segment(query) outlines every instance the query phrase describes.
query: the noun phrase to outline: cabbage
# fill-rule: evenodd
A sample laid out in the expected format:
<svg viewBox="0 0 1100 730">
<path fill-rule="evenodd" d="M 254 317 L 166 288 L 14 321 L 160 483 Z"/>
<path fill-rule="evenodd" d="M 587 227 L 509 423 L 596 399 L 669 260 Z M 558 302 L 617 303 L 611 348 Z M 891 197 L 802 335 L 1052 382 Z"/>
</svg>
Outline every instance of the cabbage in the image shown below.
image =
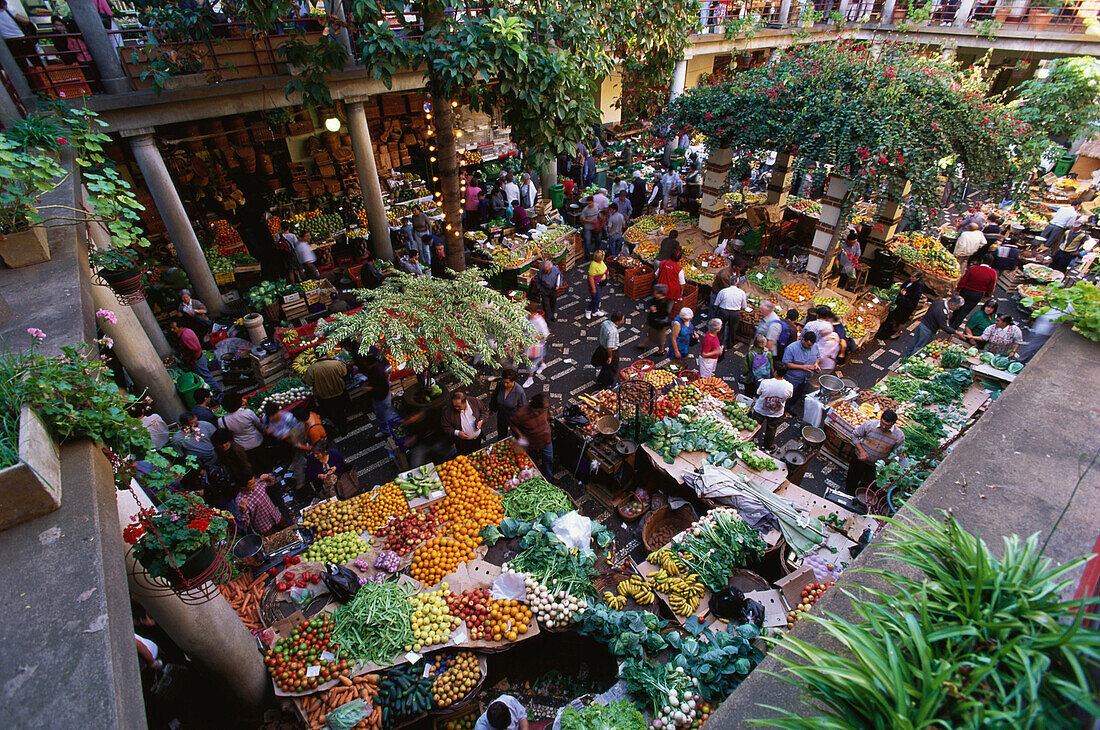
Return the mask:
<svg viewBox="0 0 1100 730">
<path fill-rule="evenodd" d="M 619 700 L 606 706 L 594 704 L 579 712 L 571 707 L 566 707 L 561 716 L 561 730 L 646 730 L 646 722 L 639 710 L 626 700 Z"/>
</svg>

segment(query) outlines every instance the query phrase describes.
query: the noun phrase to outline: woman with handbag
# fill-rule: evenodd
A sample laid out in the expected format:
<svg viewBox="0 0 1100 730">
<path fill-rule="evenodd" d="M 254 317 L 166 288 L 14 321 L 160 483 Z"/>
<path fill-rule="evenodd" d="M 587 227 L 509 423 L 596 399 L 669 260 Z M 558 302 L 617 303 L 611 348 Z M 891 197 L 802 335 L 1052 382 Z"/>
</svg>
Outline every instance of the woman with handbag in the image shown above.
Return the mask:
<svg viewBox="0 0 1100 730">
<path fill-rule="evenodd" d="M 306 461 L 306 473 L 309 480 L 318 490 L 323 498 L 335 496 L 342 500 L 351 498 L 360 492 L 357 472 L 347 466 L 342 456 L 336 448 L 330 447 L 327 441 L 321 441 L 313 446 L 312 452 Z"/>
<path fill-rule="evenodd" d="M 600 307 L 603 286 L 608 278 L 608 268 L 605 262 L 605 252 L 597 249 L 594 253 L 588 269 L 587 283 L 590 296 L 590 300 L 585 312 L 586 319 L 590 319 L 594 316 L 599 317 L 606 314 Z"/>
</svg>

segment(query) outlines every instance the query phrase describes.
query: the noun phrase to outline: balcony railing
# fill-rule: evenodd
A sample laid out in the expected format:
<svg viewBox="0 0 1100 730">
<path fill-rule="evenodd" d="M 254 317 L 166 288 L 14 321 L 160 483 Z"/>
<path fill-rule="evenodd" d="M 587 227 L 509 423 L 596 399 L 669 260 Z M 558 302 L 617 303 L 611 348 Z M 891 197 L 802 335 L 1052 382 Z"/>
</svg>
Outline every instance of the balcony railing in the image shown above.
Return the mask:
<svg viewBox="0 0 1100 730">
<path fill-rule="evenodd" d="M 982 34 L 995 34 L 999 29 L 1037 34 L 1083 34 L 1100 13 L 1100 0 L 932 0 L 932 5 L 920 5 L 920 0 L 791 0 L 785 18 L 781 0 L 750 0 L 743 6 L 727 0 L 702 0 L 702 36 L 728 35 L 740 39 L 765 30 L 815 26 L 822 31 L 840 19 L 850 26 L 865 25 L 901 28 L 918 26 L 971 28 Z M 53 98 L 70 98 L 104 93 L 101 77 L 83 38 L 72 23 L 42 27 L 38 36 L 6 41 L 33 92 Z M 307 40 L 321 37 L 324 20 L 310 17 L 282 21 L 273 33 L 255 31 L 245 24 L 229 22 L 211 26 L 212 41 L 200 44 L 201 74 L 214 81 L 280 76 L 290 72 L 278 49 L 296 32 L 304 32 Z M 186 43 L 157 43 L 151 29 L 138 27 L 106 31 L 133 89 L 149 89 L 153 84 L 147 76 L 151 55 L 180 50 Z M 420 37 L 418 17 L 389 15 L 389 24 L 406 38 Z M 354 45 L 357 29 L 353 23 L 346 26 Z M 480 14 L 483 9 L 462 9 L 458 14 Z M 0 80 L 11 90 L 10 81 L 0 72 Z"/>
</svg>

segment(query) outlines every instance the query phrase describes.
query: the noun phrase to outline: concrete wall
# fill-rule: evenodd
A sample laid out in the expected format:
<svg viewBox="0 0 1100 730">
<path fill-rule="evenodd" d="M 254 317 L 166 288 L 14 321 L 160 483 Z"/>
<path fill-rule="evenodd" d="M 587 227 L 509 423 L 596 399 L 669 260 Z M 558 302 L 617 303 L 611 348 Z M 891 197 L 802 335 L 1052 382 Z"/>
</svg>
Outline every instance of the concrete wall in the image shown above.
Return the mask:
<svg viewBox="0 0 1100 730">
<path fill-rule="evenodd" d="M 621 123 L 621 110 L 617 105 L 622 95 L 622 75 L 616 68 L 608 77 L 604 79 L 597 92 L 596 103 L 600 110 L 601 120 L 606 125 Z"/>
<path fill-rule="evenodd" d="M 1097 539 L 1100 510 L 1100 462 L 1085 470 L 1099 452 L 1100 408 L 1091 394 L 1100 382 L 1100 346 L 1063 327 L 1029 363 L 1022 373 L 957 445 L 897 516 L 902 519 L 911 508 L 931 515 L 949 508 L 964 528 L 983 538 L 996 553 L 1002 550 L 1002 536 L 1039 534 L 1041 541 L 1050 536 L 1045 555 L 1060 564 L 1090 553 Z M 769 656 L 716 712 L 707 724 L 721 729 L 749 727 L 750 720 L 768 720 L 777 716 L 763 705 L 803 710 L 798 691 L 773 673 L 783 671 L 775 656 Z M 815 607 L 814 614 L 835 613 L 848 620 L 854 619 L 848 599 L 836 590 L 827 592 Z M 852 568 L 882 568 L 907 574 L 905 567 L 889 560 L 873 544 L 853 562 Z M 803 621 L 792 631 L 793 635 L 820 646 L 838 648 L 815 623 Z M 868 576 L 847 572 L 844 576 L 845 583 L 872 584 Z M 1081 578 L 1082 568 L 1070 577 L 1076 582 Z"/>
<path fill-rule="evenodd" d="M 688 62 L 685 88 L 689 89 L 699 86 L 701 75 L 712 73 L 714 65 L 715 54 L 705 54 L 707 55 L 689 57 Z"/>
</svg>

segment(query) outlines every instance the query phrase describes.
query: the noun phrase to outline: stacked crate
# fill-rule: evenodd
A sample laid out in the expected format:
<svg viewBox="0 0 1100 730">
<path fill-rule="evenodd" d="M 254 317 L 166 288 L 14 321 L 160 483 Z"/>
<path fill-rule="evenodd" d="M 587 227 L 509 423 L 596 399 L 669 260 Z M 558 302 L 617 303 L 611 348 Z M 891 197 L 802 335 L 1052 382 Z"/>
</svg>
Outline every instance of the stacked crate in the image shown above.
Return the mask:
<svg viewBox="0 0 1100 730">
<path fill-rule="evenodd" d="M 654 270 L 649 265 L 636 268 L 624 270 L 624 295 L 633 300 L 637 300 L 650 296 L 653 289 L 655 278 Z"/>
</svg>

